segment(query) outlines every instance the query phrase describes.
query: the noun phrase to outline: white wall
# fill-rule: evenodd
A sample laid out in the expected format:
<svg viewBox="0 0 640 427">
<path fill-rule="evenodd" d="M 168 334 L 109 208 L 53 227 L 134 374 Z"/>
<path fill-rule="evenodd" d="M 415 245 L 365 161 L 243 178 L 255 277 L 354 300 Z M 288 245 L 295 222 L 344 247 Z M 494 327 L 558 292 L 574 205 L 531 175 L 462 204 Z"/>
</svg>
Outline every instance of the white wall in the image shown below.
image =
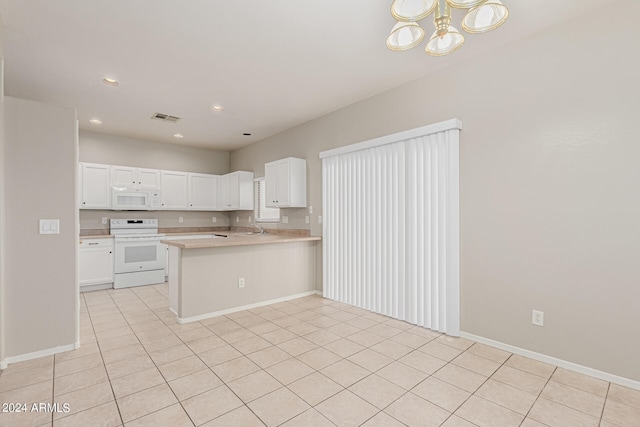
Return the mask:
<svg viewBox="0 0 640 427">
<path fill-rule="evenodd" d="M 10 358 L 74 345 L 76 340 L 78 309 L 77 264 L 78 218 L 76 205 L 77 119 L 75 109 L 50 105 L 5 96 L 4 198 L 5 210 L 4 226 L 5 288 L 4 308 L 6 325 L 6 356 Z M 60 234 L 39 235 L 39 219 L 60 219 Z"/>
<path fill-rule="evenodd" d="M 318 152 L 453 118 L 463 120 L 460 146 L 461 326 L 463 331 L 639 381 L 638 356 L 640 352 L 640 317 L 638 307 L 640 297 L 638 252 L 640 207 L 640 150 L 635 123 L 640 95 L 637 77 L 640 73 L 640 28 L 634 20 L 640 13 L 640 2 L 629 0 L 617 3 L 616 22 L 603 31 L 600 10 L 515 42 L 508 46 L 399 87 L 231 153 L 231 168 L 254 170 L 259 175 L 265 161 L 288 156 L 306 157 L 308 164 L 309 203 L 314 207 L 312 234 L 322 233 L 316 217 L 321 208 L 321 172 Z M 545 311 L 545 327 L 531 325 L 531 309 Z M 425 57 L 425 69 L 438 58 Z"/>
</svg>

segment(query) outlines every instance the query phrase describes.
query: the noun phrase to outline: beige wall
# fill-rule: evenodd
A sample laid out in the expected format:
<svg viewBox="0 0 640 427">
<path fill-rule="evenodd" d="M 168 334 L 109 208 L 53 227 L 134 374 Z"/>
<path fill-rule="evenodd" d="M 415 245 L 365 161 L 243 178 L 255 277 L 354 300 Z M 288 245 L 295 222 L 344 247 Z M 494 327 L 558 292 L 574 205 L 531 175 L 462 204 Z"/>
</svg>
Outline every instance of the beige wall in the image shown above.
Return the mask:
<svg viewBox="0 0 640 427">
<path fill-rule="evenodd" d="M 189 172 L 217 174 L 226 174 L 229 170 L 229 153 L 225 151 L 182 146 L 147 140 L 86 131 L 80 131 L 79 140 L 79 161 L 86 162 Z M 159 227 L 204 227 L 229 225 L 229 214 L 224 212 L 163 211 L 145 212 L 121 212 L 105 210 L 80 210 L 80 229 L 108 229 L 108 225 L 102 225 L 102 218 L 159 218 Z M 216 223 L 212 222 L 212 216 L 216 216 Z M 183 217 L 183 222 L 179 223 L 179 217 Z"/>
<path fill-rule="evenodd" d="M 78 307 L 77 266 L 76 254 L 78 217 L 75 205 L 75 166 L 77 159 L 77 122 L 75 109 L 49 105 L 5 96 L 5 145 L 4 149 L 5 211 L 4 233 L 5 281 L 6 356 L 11 357 L 76 344 Z M 60 235 L 39 235 L 39 219 L 60 219 Z"/>
<path fill-rule="evenodd" d="M 225 151 L 177 145 L 154 141 L 81 130 L 79 134 L 79 158 L 81 162 L 87 162 L 178 171 L 201 173 L 222 174 L 229 172 L 229 153 Z"/>
<path fill-rule="evenodd" d="M 638 112 L 640 61 L 640 28 L 633 19 L 640 13 L 640 2 L 624 1 L 617 3 L 616 23 L 602 36 L 600 10 L 411 83 L 399 87 L 231 153 L 230 168 L 253 170 L 261 176 L 264 162 L 287 156 L 306 157 L 308 164 L 309 203 L 314 207 L 312 234 L 322 233 L 316 218 L 321 209 L 321 165 L 317 155 L 321 151 L 453 118 L 463 120 L 460 148 L 461 327 L 463 331 L 639 381 L 638 358 L 640 351 L 640 318 L 638 313 L 640 265 L 638 258 L 640 203 L 640 150 L 635 123 Z M 545 311 L 545 327 L 531 325 L 531 309 Z M 425 71 L 438 58 L 425 57 Z"/>
</svg>

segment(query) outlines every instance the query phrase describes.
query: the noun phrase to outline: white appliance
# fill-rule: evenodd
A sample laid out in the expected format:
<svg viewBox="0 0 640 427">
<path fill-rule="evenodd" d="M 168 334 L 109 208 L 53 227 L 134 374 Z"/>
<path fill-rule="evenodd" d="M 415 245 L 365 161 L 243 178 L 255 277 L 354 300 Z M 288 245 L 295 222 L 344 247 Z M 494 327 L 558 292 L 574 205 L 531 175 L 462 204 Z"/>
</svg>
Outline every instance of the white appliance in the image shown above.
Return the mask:
<svg viewBox="0 0 640 427">
<path fill-rule="evenodd" d="M 161 190 L 157 188 L 144 188 L 116 187 L 112 187 L 111 209 L 116 210 L 153 210 L 161 208 Z"/>
<path fill-rule="evenodd" d="M 114 251 L 114 288 L 121 288 L 144 285 L 164 283 L 164 275 L 166 259 L 165 247 L 160 242 L 166 236 L 158 233 L 158 219 L 110 219 L 110 232 L 114 237 L 115 244 Z"/>
</svg>

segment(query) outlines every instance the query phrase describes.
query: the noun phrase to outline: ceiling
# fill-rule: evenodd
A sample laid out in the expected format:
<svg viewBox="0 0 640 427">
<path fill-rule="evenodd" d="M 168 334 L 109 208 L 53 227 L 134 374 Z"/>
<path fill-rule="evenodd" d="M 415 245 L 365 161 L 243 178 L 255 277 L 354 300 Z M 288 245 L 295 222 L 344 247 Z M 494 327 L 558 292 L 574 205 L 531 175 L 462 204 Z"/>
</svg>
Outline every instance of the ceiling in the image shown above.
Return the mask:
<svg viewBox="0 0 640 427">
<path fill-rule="evenodd" d="M 465 47 L 446 57 L 430 57 L 424 53 L 425 42 L 410 51 L 394 53 L 385 47 L 386 36 L 395 22 L 389 13 L 391 0 L 269 0 L 109 0 L 0 0 L 0 10 L 3 20 L 6 95 L 77 108 L 80 129 L 180 144 L 230 150 L 244 146 L 376 94 L 512 42 L 554 24 L 603 6 L 613 0 L 503 0 L 510 11 L 510 19 L 502 27 L 491 33 L 466 36 Z M 156 112 L 181 117 L 176 124 L 149 119 Z M 431 16 L 420 22 L 429 36 L 433 30 Z M 105 77 L 116 78 L 120 83 L 116 88 L 100 82 Z M 458 27 L 463 14 L 456 10 L 453 25 Z M 216 113 L 209 108 L 219 103 L 225 110 Z M 103 125 L 95 126 L 88 121 L 98 117 Z M 182 139 L 174 138 L 175 133 L 185 135 Z"/>
</svg>

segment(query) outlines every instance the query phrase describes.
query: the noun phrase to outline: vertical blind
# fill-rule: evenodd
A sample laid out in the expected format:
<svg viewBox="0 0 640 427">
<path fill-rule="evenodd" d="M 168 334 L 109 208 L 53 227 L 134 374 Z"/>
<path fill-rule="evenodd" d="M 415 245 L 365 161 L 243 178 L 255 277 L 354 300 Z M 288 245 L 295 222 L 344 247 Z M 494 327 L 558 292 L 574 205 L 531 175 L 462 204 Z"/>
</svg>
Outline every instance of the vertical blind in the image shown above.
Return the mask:
<svg viewBox="0 0 640 427">
<path fill-rule="evenodd" d="M 323 193 L 323 293 L 326 297 L 452 335 L 459 335 L 459 204 L 458 151 L 460 120 L 445 122 L 322 153 Z"/>
</svg>

